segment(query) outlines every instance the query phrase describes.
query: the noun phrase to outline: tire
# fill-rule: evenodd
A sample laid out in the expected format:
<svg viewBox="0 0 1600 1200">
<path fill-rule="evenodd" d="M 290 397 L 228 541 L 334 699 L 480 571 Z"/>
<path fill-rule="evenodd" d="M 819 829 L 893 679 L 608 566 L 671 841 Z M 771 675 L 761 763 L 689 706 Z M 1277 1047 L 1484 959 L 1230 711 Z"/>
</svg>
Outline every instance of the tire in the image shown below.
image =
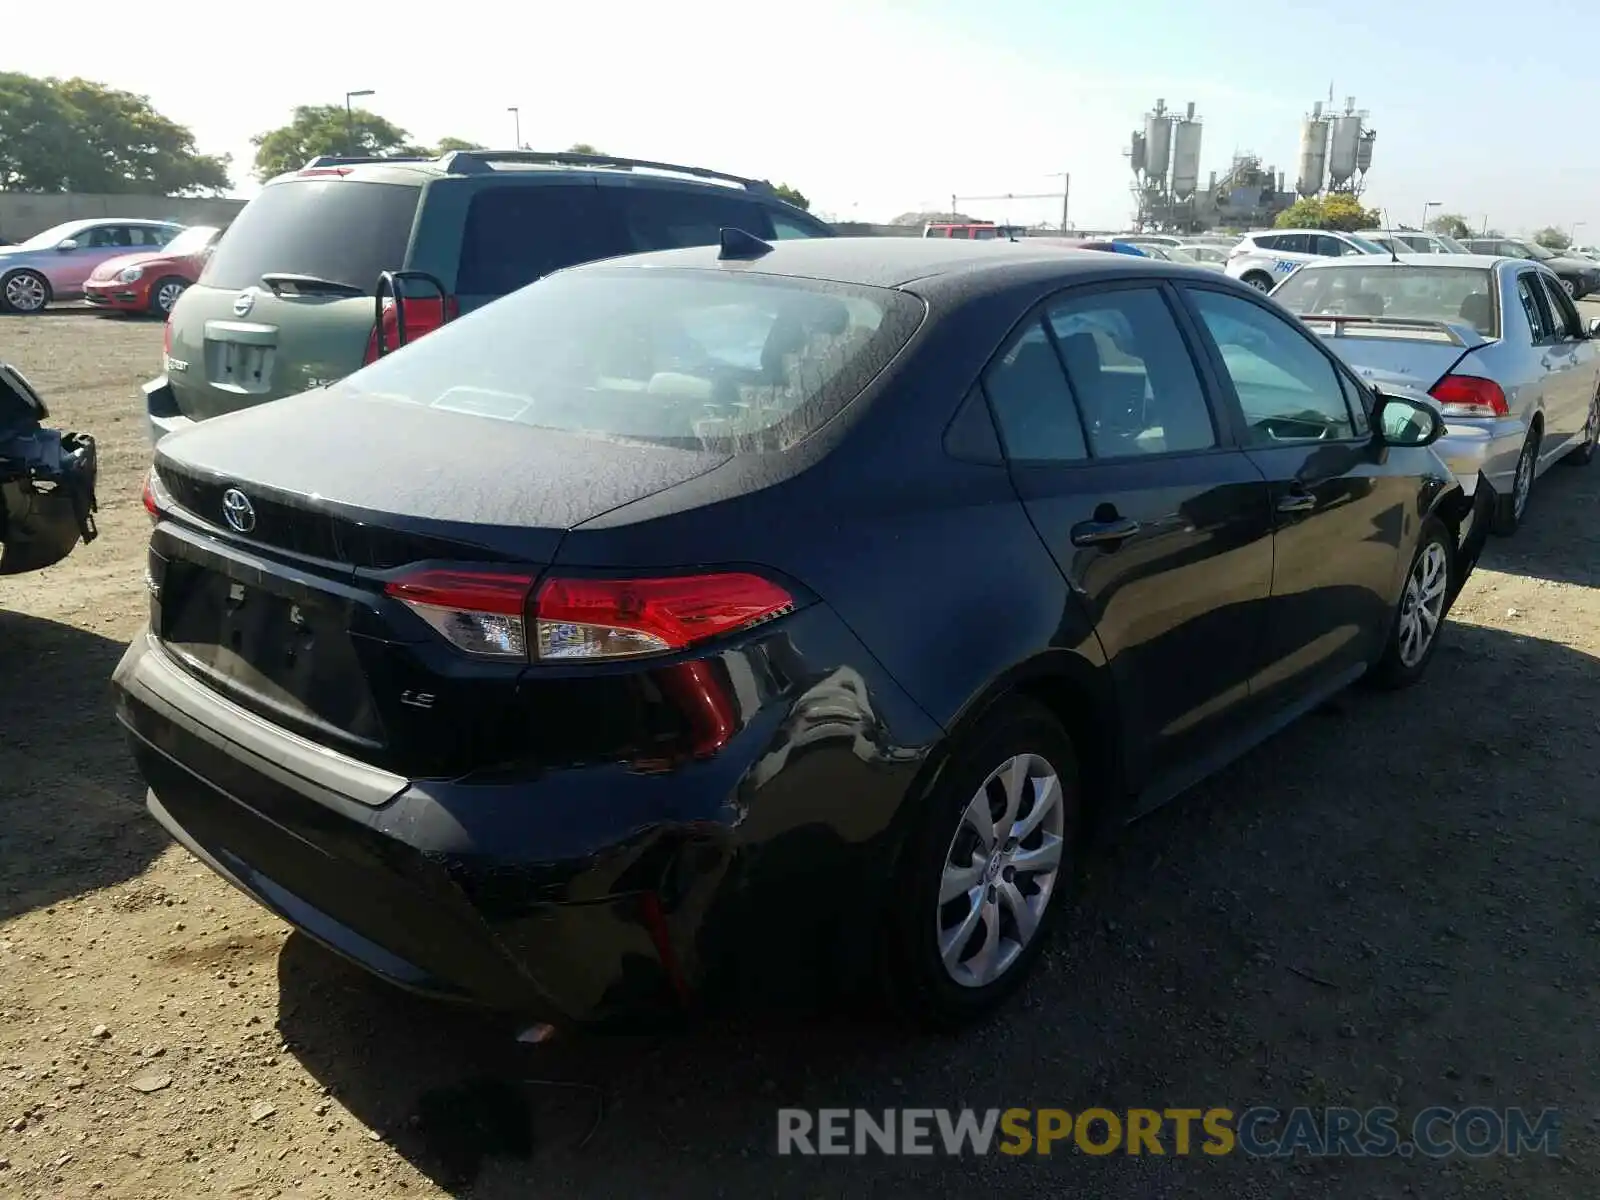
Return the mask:
<svg viewBox="0 0 1600 1200">
<path fill-rule="evenodd" d="M 884 926 L 883 987 L 891 1010 L 925 1028 L 955 1029 L 991 1012 L 1022 983 L 1041 950 L 1062 904 L 1059 893 L 1073 890 L 1081 863 L 1082 828 L 1078 758 L 1073 741 L 1046 707 L 1021 697 L 1000 702 L 953 748 L 907 837 Z M 1010 843 L 994 837 L 993 824 L 986 827 L 994 852 L 986 854 L 974 816 L 991 821 L 1011 796 L 1016 828 L 1040 812 L 1040 824 Z M 1050 863 L 1053 837 L 1055 871 L 1015 870 L 1021 856 L 1034 855 L 1043 866 Z M 1019 913 L 1032 923 L 1031 933 L 1017 921 Z M 1015 790 L 1005 788 L 1006 777 L 1017 781 Z M 963 875 L 972 885 L 962 890 Z"/>
<path fill-rule="evenodd" d="M 51 290 L 48 280 L 36 271 L 24 269 L 11 272 L 0 280 L 0 310 L 23 314 L 40 313 L 51 301 Z"/>
<path fill-rule="evenodd" d="M 149 311 L 152 316 L 164 319 L 169 316 L 173 305 L 181 294 L 189 286 L 188 282 L 178 277 L 163 277 L 152 284 L 149 290 Z"/>
<path fill-rule="evenodd" d="M 1536 424 L 1529 432 L 1520 453 L 1510 494 L 1498 495 L 1491 530 L 1497 536 L 1510 536 L 1518 531 L 1525 517 L 1537 468 L 1538 452 L 1541 439 L 1541 427 Z"/>
<path fill-rule="evenodd" d="M 1562 462 L 1572 466 L 1586 466 L 1595 458 L 1597 448 L 1600 444 L 1600 391 L 1592 398 L 1582 442 L 1578 446 L 1563 457 Z"/>
<path fill-rule="evenodd" d="M 1410 686 L 1421 680 L 1438 645 L 1454 584 L 1455 557 L 1449 531 L 1435 518 L 1426 520 L 1417 549 L 1407 572 L 1386 646 L 1370 677 L 1377 687 L 1393 690 Z"/>
<path fill-rule="evenodd" d="M 1242 276 L 1242 282 L 1264 293 L 1270 292 L 1274 285 L 1274 281 L 1270 275 L 1260 272 L 1250 272 Z"/>
</svg>

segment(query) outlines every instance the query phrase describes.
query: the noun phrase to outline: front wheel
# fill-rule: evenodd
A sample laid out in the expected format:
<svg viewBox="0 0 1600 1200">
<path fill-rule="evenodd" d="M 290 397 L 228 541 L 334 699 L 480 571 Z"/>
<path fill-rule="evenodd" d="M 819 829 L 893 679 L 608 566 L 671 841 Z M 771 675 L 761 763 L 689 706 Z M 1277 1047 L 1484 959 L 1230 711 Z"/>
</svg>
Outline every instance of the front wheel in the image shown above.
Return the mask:
<svg viewBox="0 0 1600 1200">
<path fill-rule="evenodd" d="M 6 276 L 0 286 L 0 301 L 5 309 L 16 313 L 29 314 L 40 312 L 47 306 L 50 298 L 49 282 L 42 275 L 30 270 L 18 270 Z"/>
<path fill-rule="evenodd" d="M 175 277 L 167 277 L 159 280 L 151 286 L 149 294 L 149 306 L 151 315 L 162 318 L 169 316 L 173 307 L 188 285 L 185 280 Z"/>
<path fill-rule="evenodd" d="M 1568 278 L 1563 278 L 1560 282 L 1567 295 L 1574 300 L 1578 298 L 1578 288 L 1576 283 L 1572 280 Z"/>
<path fill-rule="evenodd" d="M 1436 648 L 1451 594 L 1454 572 L 1452 546 L 1447 529 L 1431 517 L 1423 528 L 1422 537 L 1404 584 L 1394 624 L 1384 653 L 1374 669 L 1373 680 L 1380 687 L 1395 689 L 1410 686 L 1421 678 Z"/>
<path fill-rule="evenodd" d="M 1258 272 L 1253 272 L 1243 276 L 1242 281 L 1261 292 L 1266 293 L 1272 290 L 1274 282 L 1271 276 Z"/>
<path fill-rule="evenodd" d="M 1007 700 L 985 716 L 952 753 L 909 836 L 886 923 L 885 988 L 892 1006 L 919 1023 L 941 1029 L 959 1026 L 990 1012 L 1019 986 L 1039 953 L 1059 903 L 1056 894 L 1076 877 L 1080 816 L 1078 757 L 1073 742 L 1049 711 L 1031 700 Z"/>
<path fill-rule="evenodd" d="M 1579 445 L 1566 455 L 1562 461 L 1570 465 L 1581 466 L 1587 465 L 1594 459 L 1600 440 L 1600 391 L 1591 400 L 1586 422 Z"/>
</svg>

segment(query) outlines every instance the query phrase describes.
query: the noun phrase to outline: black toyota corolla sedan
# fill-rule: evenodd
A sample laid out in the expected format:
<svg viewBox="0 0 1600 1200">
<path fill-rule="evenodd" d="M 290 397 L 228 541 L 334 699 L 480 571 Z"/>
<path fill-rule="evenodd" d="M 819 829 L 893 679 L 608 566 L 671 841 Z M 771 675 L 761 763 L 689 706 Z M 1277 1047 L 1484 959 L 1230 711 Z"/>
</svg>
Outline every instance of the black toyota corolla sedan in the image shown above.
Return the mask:
<svg viewBox="0 0 1600 1200">
<path fill-rule="evenodd" d="M 618 259 L 556 273 L 326 388 L 215 420 L 162 441 L 148 482 L 150 622 L 116 670 L 117 704 L 160 823 L 215 871 L 310 936 L 397 984 L 558 1023 L 597 1024 L 686 1009 L 779 976 L 872 981 L 911 1016 L 949 1024 L 989 1009 L 1022 980 L 1092 838 L 1170 797 L 1362 676 L 1391 687 L 1419 678 L 1486 534 L 1486 521 L 1429 446 L 1443 428 L 1428 402 L 1373 393 L 1285 311 L 1235 280 L 1151 259 L 1006 243 L 847 238 L 766 244 L 730 229 L 719 246 Z"/>
</svg>

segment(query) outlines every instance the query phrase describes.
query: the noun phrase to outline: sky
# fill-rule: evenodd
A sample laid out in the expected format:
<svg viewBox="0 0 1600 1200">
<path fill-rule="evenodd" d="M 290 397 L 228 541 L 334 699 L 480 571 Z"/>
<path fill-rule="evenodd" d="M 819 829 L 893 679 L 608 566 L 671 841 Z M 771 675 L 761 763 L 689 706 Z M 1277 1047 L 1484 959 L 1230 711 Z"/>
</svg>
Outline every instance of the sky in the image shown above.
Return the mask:
<svg viewBox="0 0 1600 1200">
<path fill-rule="evenodd" d="M 1070 219 L 1080 228 L 1120 228 L 1130 219 L 1128 137 L 1160 96 L 1173 109 L 1193 100 L 1204 124 L 1200 175 L 1225 170 L 1234 151 L 1252 151 L 1294 179 L 1300 122 L 1314 100 L 1353 96 L 1377 134 L 1365 203 L 1386 209 L 1392 222 L 1418 223 L 1427 202 L 1512 233 L 1554 224 L 1600 243 L 1600 164 L 1587 154 L 1595 60 L 1559 47 L 1600 45 L 1600 8 L 1552 0 L 1526 35 L 1483 42 L 1460 31 L 1503 25 L 1504 13 L 1484 0 L 1412 0 L 1400 10 L 1383 5 L 1136 0 L 1090 5 L 1078 0 L 811 0 L 794 6 L 703 0 L 517 5 L 471 0 L 443 3 L 276 0 L 266 7 L 164 0 L 135 37 L 61 37 L 61 14 L 48 5 L 14 5 L 4 21 L 11 58 L 0 69 L 87 78 L 149 96 L 159 111 L 192 129 L 203 152 L 232 154 L 237 194 L 252 194 L 250 136 L 286 122 L 294 104 L 343 103 L 347 90 L 374 89 L 358 101 L 428 143 L 448 134 L 504 148 L 514 143 L 512 105 L 519 107 L 523 142 L 544 150 L 586 141 L 610 153 L 700 165 L 796 185 L 824 217 L 884 222 L 907 210 L 946 209 L 953 194 L 971 214 L 1013 222 L 1059 221 L 1063 172 L 1070 174 Z M 128 29 L 125 0 L 82 0 L 72 8 L 74 29 Z M 1046 199 L 979 199 L 1038 194 Z"/>
</svg>

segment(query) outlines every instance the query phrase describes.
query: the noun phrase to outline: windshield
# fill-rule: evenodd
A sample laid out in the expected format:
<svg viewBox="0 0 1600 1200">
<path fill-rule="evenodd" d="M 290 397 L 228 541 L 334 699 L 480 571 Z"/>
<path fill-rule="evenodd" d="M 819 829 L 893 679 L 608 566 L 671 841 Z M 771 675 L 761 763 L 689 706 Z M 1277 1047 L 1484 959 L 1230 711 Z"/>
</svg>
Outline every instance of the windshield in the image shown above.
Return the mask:
<svg viewBox="0 0 1600 1200">
<path fill-rule="evenodd" d="M 1375 254 L 1384 254 L 1388 252 L 1383 247 L 1374 242 L 1353 234 L 1345 234 L 1346 238 L 1365 252 Z"/>
<path fill-rule="evenodd" d="M 1344 315 L 1432 320 L 1469 324 L 1486 337 L 1498 336 L 1492 299 L 1492 274 L 1488 268 L 1391 264 L 1368 267 L 1305 267 L 1285 279 L 1273 292 L 1273 298 L 1299 316 Z"/>
<path fill-rule="evenodd" d="M 27 250 L 37 250 L 54 248 L 61 241 L 76 234 L 85 226 L 83 221 L 73 221 L 56 225 L 37 234 L 20 244 L 18 249 Z"/>
<path fill-rule="evenodd" d="M 1532 258 L 1539 261 L 1544 261 L 1556 257 L 1554 253 L 1541 245 L 1531 242 L 1511 241 L 1511 245 L 1519 248 Z"/>
<path fill-rule="evenodd" d="M 218 232 L 215 227 L 203 226 L 193 226 L 180 231 L 163 249 L 163 253 L 176 257 L 180 257 L 195 254 L 204 249 Z"/>
<path fill-rule="evenodd" d="M 1171 261 L 1183 264 L 1198 265 L 1200 260 L 1192 254 L 1176 247 L 1166 247 L 1165 251 L 1166 257 Z"/>
<path fill-rule="evenodd" d="M 1460 241 L 1443 234 L 1435 234 L 1434 236 L 1447 252 L 1461 254 L 1472 253 Z"/>
<path fill-rule="evenodd" d="M 594 268 L 552 275 L 456 321 L 347 378 L 339 387 L 359 396 L 453 411 L 468 417 L 552 429 L 584 437 L 733 452 L 784 449 L 806 436 L 853 399 L 904 346 L 925 315 L 923 302 L 903 292 L 785 278 L 652 268 Z"/>
</svg>

